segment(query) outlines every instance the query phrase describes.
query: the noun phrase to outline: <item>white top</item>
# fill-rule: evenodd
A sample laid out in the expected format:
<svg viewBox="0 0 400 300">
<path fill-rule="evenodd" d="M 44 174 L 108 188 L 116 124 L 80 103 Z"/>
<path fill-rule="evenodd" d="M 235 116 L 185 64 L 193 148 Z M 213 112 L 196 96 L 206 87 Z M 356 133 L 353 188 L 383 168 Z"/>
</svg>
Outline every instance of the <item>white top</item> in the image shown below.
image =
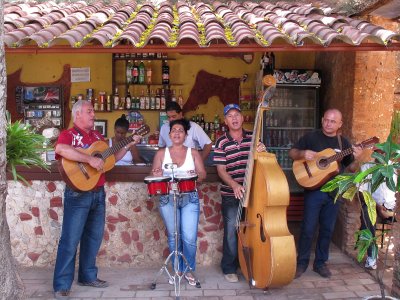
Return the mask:
<svg viewBox="0 0 400 300">
<path fill-rule="evenodd" d="M 372 193 L 372 196 L 376 203 L 383 206 L 388 209 L 394 209 L 396 200 L 395 196 L 395 192 L 391 191 L 387 186 L 385 183 L 381 183 L 374 193 Z M 371 186 L 370 182 L 361 186 L 360 187 L 360 191 L 364 191 L 367 190 L 371 191 Z M 369 164 L 367 163 L 368 164 L 363 164 L 361 167 L 361 171 L 364 171 L 373 166 L 373 164 Z M 393 179 L 396 183 L 397 177 L 394 173 Z"/>
<path fill-rule="evenodd" d="M 168 146 L 165 150 L 164 158 L 162 164 L 163 176 L 170 176 L 172 179 L 172 172 L 173 170 L 174 176 L 180 175 L 178 176 L 184 176 L 195 173 L 195 167 L 194 160 L 192 156 L 192 153 L 191 148 L 187 148 L 186 156 L 185 159 L 184 163 L 180 166 L 172 170 L 170 168 L 166 168 L 166 164 L 172 164 L 172 159 L 170 153 Z"/>
<path fill-rule="evenodd" d="M 128 150 L 124 156 L 118 161 L 117 161 L 115 165 L 132 165 L 133 163 L 133 158 L 131 153 L 132 152 Z M 110 137 L 109 141 L 109 145 L 111 148 L 112 144 L 112 140 Z"/>
<path fill-rule="evenodd" d="M 200 150 L 204 148 L 204 145 L 211 144 L 211 140 L 201 127 L 196 123 L 190 120 L 190 128 L 187 136 L 184 143 L 184 146 Z M 172 142 L 169 137 L 170 127 L 169 123 L 166 123 L 161 126 L 158 147 L 168 147 L 172 146 Z"/>
</svg>

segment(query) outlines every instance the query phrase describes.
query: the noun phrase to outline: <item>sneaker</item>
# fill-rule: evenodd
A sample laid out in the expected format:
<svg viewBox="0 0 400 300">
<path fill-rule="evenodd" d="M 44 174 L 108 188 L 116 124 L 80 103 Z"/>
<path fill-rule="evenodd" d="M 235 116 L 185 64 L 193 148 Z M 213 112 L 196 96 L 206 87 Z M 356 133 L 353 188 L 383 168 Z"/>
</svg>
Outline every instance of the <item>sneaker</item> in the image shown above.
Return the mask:
<svg viewBox="0 0 400 300">
<path fill-rule="evenodd" d="M 109 286 L 108 282 L 103 280 L 97 279 L 91 282 L 78 282 L 78 285 L 82 286 L 86 286 L 98 288 L 105 288 Z"/>
<path fill-rule="evenodd" d="M 224 276 L 226 280 L 227 281 L 231 283 L 235 283 L 239 281 L 237 274 L 233 273 L 229 274 L 224 274 Z"/>
<path fill-rule="evenodd" d="M 189 285 L 194 286 L 196 286 L 196 279 L 194 278 L 192 274 L 188 273 L 184 275 L 185 279 L 187 280 Z"/>
<path fill-rule="evenodd" d="M 71 298 L 68 296 L 70 295 L 70 291 L 68 290 L 61 290 L 59 291 L 55 291 L 54 294 L 55 299 L 62 299 L 66 300 Z"/>
<path fill-rule="evenodd" d="M 298 264 L 296 268 L 295 279 L 300 277 L 307 269 L 308 266 L 306 265 Z"/>
<path fill-rule="evenodd" d="M 376 270 L 377 268 L 377 264 L 376 259 L 374 259 L 371 257 L 367 257 L 365 264 L 365 268 L 371 270 Z"/>
<path fill-rule="evenodd" d="M 326 278 L 330 278 L 332 274 L 331 273 L 327 266 L 324 264 L 318 267 L 314 266 L 313 269 L 313 271 L 317 273 L 322 277 Z"/>
</svg>

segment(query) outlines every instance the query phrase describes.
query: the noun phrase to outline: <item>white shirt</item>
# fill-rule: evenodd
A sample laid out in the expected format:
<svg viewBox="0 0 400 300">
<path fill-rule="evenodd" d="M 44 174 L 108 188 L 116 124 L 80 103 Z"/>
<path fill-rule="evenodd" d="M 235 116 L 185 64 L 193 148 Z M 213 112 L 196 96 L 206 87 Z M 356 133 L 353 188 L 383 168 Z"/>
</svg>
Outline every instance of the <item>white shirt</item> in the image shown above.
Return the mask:
<svg viewBox="0 0 400 300">
<path fill-rule="evenodd" d="M 204 148 L 204 145 L 211 144 L 211 140 L 201 127 L 196 123 L 190 120 L 190 128 L 187 136 L 184 143 L 184 146 L 200 150 Z M 158 147 L 168 147 L 172 146 L 172 142 L 169 137 L 170 127 L 169 123 L 165 123 L 167 124 L 163 124 L 160 130 L 160 133 Z"/>
<path fill-rule="evenodd" d="M 376 203 L 383 206 L 388 209 L 394 209 L 396 200 L 395 196 L 395 192 L 391 191 L 387 186 L 385 183 L 381 183 L 374 193 L 372 193 L 372 196 Z M 371 186 L 370 182 L 367 183 L 360 186 L 360 191 L 367 191 L 365 190 L 371 191 Z M 374 165 L 372 164 L 366 163 L 368 164 L 363 164 L 361 167 L 361 171 L 364 171 L 368 169 Z M 396 183 L 397 178 L 398 177 L 394 173 L 393 178 L 393 179 Z"/>
<path fill-rule="evenodd" d="M 191 148 L 187 148 L 186 155 L 184 163 L 180 166 L 174 169 L 173 170 L 174 176 L 186 176 L 194 172 L 195 172 L 195 167 L 194 160 L 192 156 L 192 152 Z M 168 168 L 165 168 L 166 165 L 171 164 L 172 164 L 172 159 L 170 154 L 169 147 L 165 148 L 164 158 L 162 164 L 163 176 L 168 176 L 172 177 L 172 170 Z"/>
<path fill-rule="evenodd" d="M 130 150 L 128 150 L 124 156 L 118 161 L 114 164 L 117 165 L 132 165 L 133 163 L 133 158 Z M 109 141 L 109 145 L 111 148 L 112 144 L 112 140 L 110 137 Z"/>
</svg>

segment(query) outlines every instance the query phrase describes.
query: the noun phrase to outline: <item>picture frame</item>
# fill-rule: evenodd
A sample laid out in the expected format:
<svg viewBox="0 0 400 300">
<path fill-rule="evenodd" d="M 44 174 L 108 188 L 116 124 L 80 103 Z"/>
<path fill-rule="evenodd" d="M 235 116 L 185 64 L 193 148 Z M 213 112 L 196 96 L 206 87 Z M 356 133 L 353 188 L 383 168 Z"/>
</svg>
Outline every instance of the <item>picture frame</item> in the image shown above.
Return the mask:
<svg viewBox="0 0 400 300">
<path fill-rule="evenodd" d="M 94 123 L 94 129 L 98 131 L 106 138 L 107 136 L 107 120 L 95 120 Z"/>
</svg>

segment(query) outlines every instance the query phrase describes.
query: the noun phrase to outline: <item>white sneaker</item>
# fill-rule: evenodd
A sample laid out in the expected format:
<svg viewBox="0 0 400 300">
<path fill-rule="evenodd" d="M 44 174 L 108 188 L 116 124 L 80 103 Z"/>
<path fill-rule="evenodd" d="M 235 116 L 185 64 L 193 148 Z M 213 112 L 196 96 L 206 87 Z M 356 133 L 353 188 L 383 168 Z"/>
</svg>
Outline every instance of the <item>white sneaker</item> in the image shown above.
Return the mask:
<svg viewBox="0 0 400 300">
<path fill-rule="evenodd" d="M 372 270 L 376 270 L 377 268 L 377 264 L 376 259 L 375 259 L 371 257 L 367 257 L 365 264 L 365 268 Z"/>
</svg>

